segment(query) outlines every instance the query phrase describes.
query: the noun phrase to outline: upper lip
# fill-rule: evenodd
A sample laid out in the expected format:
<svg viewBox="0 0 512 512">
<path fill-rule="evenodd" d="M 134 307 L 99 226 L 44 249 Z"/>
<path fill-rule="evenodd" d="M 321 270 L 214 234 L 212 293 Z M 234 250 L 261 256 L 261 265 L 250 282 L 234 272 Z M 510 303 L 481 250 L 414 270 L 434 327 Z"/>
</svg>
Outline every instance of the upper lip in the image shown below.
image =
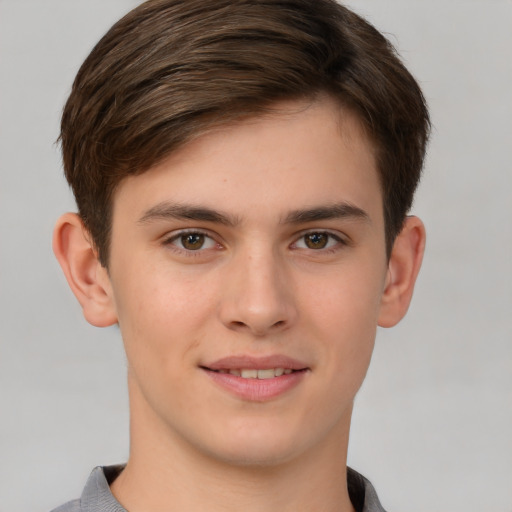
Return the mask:
<svg viewBox="0 0 512 512">
<path fill-rule="evenodd" d="M 264 369 L 279 368 L 295 370 L 303 370 L 308 368 L 308 366 L 302 362 L 284 355 L 273 355 L 257 357 L 245 355 L 233 355 L 216 360 L 202 366 L 211 370 L 247 369 Z"/>
</svg>

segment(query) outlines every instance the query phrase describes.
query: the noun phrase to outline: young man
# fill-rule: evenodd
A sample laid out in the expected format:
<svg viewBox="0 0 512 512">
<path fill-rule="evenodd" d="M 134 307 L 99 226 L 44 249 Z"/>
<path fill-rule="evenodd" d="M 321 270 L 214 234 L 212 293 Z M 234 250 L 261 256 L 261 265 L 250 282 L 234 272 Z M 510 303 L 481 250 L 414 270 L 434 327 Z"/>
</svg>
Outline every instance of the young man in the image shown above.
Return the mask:
<svg viewBox="0 0 512 512">
<path fill-rule="evenodd" d="M 61 216 L 55 229 L 54 250 L 87 321 L 96 326 L 119 324 L 128 360 L 131 446 L 127 465 L 94 469 L 81 498 L 63 506 L 58 511 L 291 511 L 338 512 L 383 510 L 369 481 L 345 466 L 352 404 L 369 365 L 377 326 L 393 326 L 406 314 L 423 253 L 425 234 L 421 220 L 407 215 L 421 170 L 430 121 L 420 88 L 400 62 L 387 40 L 363 19 L 331 0 L 152 0 L 141 5 L 116 24 L 96 46 L 79 71 L 63 114 L 61 139 L 66 176 L 73 189 L 80 213 Z"/>
</svg>

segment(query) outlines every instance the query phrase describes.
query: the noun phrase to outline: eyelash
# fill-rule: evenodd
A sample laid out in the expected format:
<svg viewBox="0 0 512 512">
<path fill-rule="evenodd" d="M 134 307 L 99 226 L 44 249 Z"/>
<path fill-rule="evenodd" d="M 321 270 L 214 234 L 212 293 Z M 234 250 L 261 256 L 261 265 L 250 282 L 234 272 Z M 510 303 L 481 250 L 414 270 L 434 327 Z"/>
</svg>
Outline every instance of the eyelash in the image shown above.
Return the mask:
<svg viewBox="0 0 512 512">
<path fill-rule="evenodd" d="M 174 242 L 178 241 L 184 237 L 194 235 L 199 235 L 204 237 L 212 241 L 214 246 L 221 247 L 221 245 L 213 238 L 209 232 L 198 229 L 191 230 L 185 230 L 175 233 L 163 240 L 163 245 L 170 247 L 173 250 L 181 254 L 183 254 L 189 257 L 196 257 L 201 255 L 205 250 L 211 249 L 214 247 L 209 247 L 205 248 L 201 247 L 196 250 L 188 249 L 184 247 L 181 247 L 174 243 Z"/>
<path fill-rule="evenodd" d="M 163 245 L 168 246 L 173 250 L 189 257 L 198 257 L 207 250 L 215 248 L 222 248 L 222 245 L 216 241 L 214 237 L 209 232 L 199 229 L 185 230 L 175 233 L 163 240 Z M 302 232 L 290 246 L 295 249 L 321 253 L 324 254 L 330 254 L 340 250 L 343 246 L 347 246 L 349 242 L 340 236 L 328 231 L 316 230 L 309 230 L 311 231 Z M 174 243 L 184 237 L 193 235 L 198 235 L 203 236 L 208 239 L 213 243 L 211 247 L 201 247 L 195 250 L 181 247 Z M 326 236 L 328 239 L 326 243 L 328 247 L 323 247 L 315 249 L 308 247 L 297 247 L 297 245 L 303 241 L 306 246 L 306 236 L 317 235 Z M 332 241 L 335 242 L 333 246 Z"/>
<path fill-rule="evenodd" d="M 327 237 L 327 247 L 323 247 L 315 249 L 308 247 L 295 247 L 300 250 L 303 250 L 325 254 L 330 254 L 336 252 L 342 248 L 343 246 L 347 246 L 348 244 L 347 240 L 340 236 L 331 232 L 323 230 L 310 230 L 300 234 L 296 241 L 291 246 L 297 246 L 298 242 L 303 242 L 306 246 L 306 237 L 313 235 L 321 235 Z M 333 244 L 332 242 L 336 242 Z"/>
</svg>

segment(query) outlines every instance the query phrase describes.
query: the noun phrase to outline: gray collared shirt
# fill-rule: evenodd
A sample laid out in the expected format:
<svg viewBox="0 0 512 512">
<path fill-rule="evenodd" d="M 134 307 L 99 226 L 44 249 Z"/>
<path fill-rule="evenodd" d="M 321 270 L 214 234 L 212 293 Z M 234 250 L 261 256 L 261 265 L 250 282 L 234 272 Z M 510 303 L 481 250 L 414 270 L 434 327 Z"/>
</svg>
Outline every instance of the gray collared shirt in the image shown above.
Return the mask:
<svg viewBox="0 0 512 512">
<path fill-rule="evenodd" d="M 52 511 L 53 512 L 128 512 L 119 503 L 112 494 L 109 487 L 109 483 L 113 482 L 124 467 L 122 464 L 116 466 L 96 467 L 92 472 L 86 484 L 80 499 L 71 501 Z M 360 474 L 350 468 L 347 468 L 347 475 L 348 487 L 350 498 L 357 512 L 386 512 L 380 503 L 375 490 L 370 482 Z"/>
</svg>

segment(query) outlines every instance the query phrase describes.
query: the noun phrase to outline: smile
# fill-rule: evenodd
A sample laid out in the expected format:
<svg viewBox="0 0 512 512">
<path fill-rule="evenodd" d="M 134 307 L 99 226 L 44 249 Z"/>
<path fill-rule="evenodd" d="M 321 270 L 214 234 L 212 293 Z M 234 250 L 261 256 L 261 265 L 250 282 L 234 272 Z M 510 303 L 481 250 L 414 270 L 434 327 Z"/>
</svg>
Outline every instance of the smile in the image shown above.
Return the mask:
<svg viewBox="0 0 512 512">
<path fill-rule="evenodd" d="M 243 378 L 244 379 L 270 379 L 284 375 L 290 375 L 294 370 L 287 368 L 270 368 L 268 369 L 225 369 L 213 370 L 223 374 L 228 374 Z"/>
<path fill-rule="evenodd" d="M 200 367 L 216 386 L 233 396 L 244 401 L 257 402 L 265 402 L 286 395 L 293 389 L 300 386 L 310 371 L 309 367 L 303 362 L 281 355 L 276 355 L 256 358 L 242 355 L 223 358 Z"/>
</svg>

